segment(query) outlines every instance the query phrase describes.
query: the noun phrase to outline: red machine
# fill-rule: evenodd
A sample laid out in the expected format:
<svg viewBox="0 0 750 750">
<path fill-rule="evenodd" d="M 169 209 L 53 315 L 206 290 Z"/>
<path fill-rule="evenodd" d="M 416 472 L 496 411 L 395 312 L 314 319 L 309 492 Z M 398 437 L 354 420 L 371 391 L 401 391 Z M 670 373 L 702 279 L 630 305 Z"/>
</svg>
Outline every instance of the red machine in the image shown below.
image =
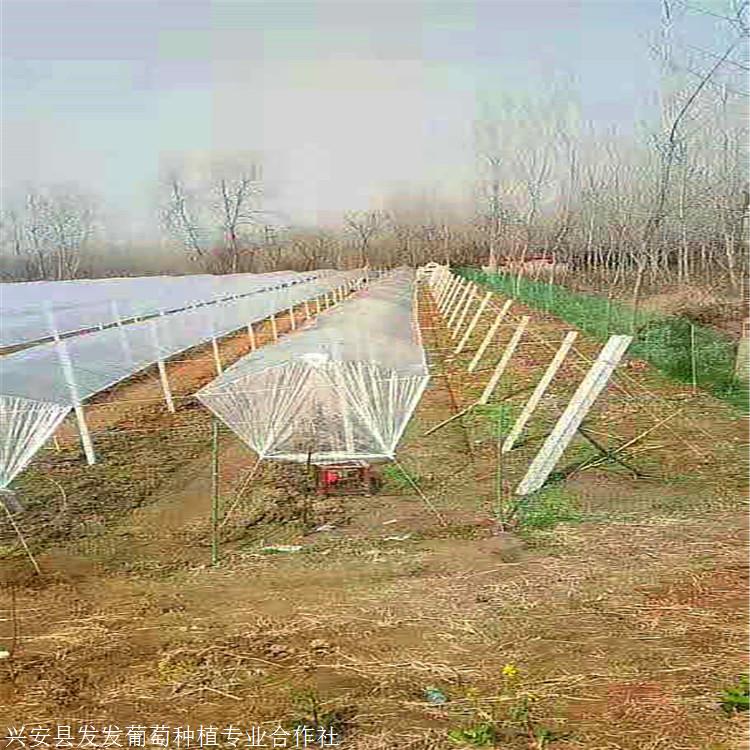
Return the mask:
<svg viewBox="0 0 750 750">
<path fill-rule="evenodd" d="M 374 467 L 364 462 L 329 464 L 316 467 L 316 485 L 317 493 L 322 496 L 343 495 L 374 495 L 380 487 L 381 483 L 380 477 Z"/>
</svg>

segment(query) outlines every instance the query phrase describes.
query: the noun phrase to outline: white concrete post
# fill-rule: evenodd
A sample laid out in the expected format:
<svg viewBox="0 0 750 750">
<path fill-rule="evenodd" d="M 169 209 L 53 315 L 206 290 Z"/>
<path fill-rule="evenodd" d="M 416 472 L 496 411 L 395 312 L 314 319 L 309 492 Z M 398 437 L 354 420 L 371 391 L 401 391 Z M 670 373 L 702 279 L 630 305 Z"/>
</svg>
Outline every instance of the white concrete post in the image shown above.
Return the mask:
<svg viewBox="0 0 750 750">
<path fill-rule="evenodd" d="M 568 405 L 532 462 L 524 477 L 515 490 L 516 495 L 525 495 L 540 489 L 552 471 L 586 415 L 597 398 L 606 385 L 619 362 L 632 341 L 632 336 L 617 335 L 610 338 L 580 384 Z"/>
<path fill-rule="evenodd" d="M 212 339 L 211 339 L 213 355 L 215 366 L 217 371 L 217 375 L 221 375 L 223 370 L 222 368 L 217 341 L 215 335 L 212 335 Z"/>
<path fill-rule="evenodd" d="M 457 295 L 456 300 L 449 315 L 447 309 L 446 314 L 448 315 L 447 326 L 450 330 L 453 328 L 456 319 L 469 296 L 472 292 L 471 283 L 467 281 L 461 292 Z"/>
<path fill-rule="evenodd" d="M 542 398 L 547 388 L 557 372 L 577 337 L 577 332 L 573 331 L 567 333 L 552 360 L 507 436 L 502 447 L 502 453 L 510 452 Z"/>
<path fill-rule="evenodd" d="M 150 328 L 151 335 L 154 346 L 159 374 L 164 397 L 169 412 L 174 413 L 175 409 L 170 387 L 167 376 L 166 367 L 161 352 L 158 334 L 156 318 L 150 320 L 148 324 Z"/>
<path fill-rule="evenodd" d="M 46 311 L 50 327 L 56 346 L 57 353 L 70 394 L 84 452 L 88 465 L 96 464 L 96 458 L 90 434 L 85 419 L 84 411 L 80 397 L 66 342 L 59 335 L 51 306 L 47 305 Z"/>
<path fill-rule="evenodd" d="M 493 323 L 488 330 L 483 340 L 468 367 L 469 374 L 475 370 L 484 354 L 489 344 L 496 334 L 501 324 L 508 312 L 514 300 L 507 300 L 504 304 Z"/>
<path fill-rule="evenodd" d="M 446 313 L 451 305 L 453 300 L 461 285 L 462 280 L 458 277 L 453 277 L 451 281 L 446 288 L 446 292 L 440 303 L 440 310 L 442 314 Z"/>
<path fill-rule="evenodd" d="M 478 402 L 483 405 L 487 404 L 499 381 L 507 366 L 510 361 L 530 319 L 528 316 L 523 316 L 518 326 L 514 332 L 495 368 L 495 369 L 482 394 Z"/>
<path fill-rule="evenodd" d="M 492 292 L 488 291 L 480 302 L 479 306 L 470 322 L 468 327 L 455 349 L 453 354 L 458 354 L 463 350 L 476 326 L 482 314 L 486 308 L 492 296 Z"/>
<path fill-rule="evenodd" d="M 451 334 L 451 338 L 455 339 L 460 331 L 476 295 L 473 285 L 471 291 L 461 312 L 456 321 L 455 327 Z"/>
<path fill-rule="evenodd" d="M 116 300 L 112 300 L 111 305 L 112 311 L 119 333 L 120 340 L 124 358 L 131 365 L 133 361 L 132 352 L 125 328 L 123 327 L 121 318 Z"/>
</svg>

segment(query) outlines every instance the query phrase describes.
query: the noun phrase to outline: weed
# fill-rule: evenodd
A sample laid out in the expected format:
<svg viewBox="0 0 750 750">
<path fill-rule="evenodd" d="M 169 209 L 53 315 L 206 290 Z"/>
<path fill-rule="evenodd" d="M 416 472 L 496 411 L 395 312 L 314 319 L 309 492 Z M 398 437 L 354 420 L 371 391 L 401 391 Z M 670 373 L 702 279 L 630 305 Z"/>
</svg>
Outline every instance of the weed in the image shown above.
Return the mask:
<svg viewBox="0 0 750 750">
<path fill-rule="evenodd" d="M 562 487 L 552 485 L 518 501 L 513 510 L 513 516 L 518 527 L 522 529 L 550 529 L 562 522 L 573 522 L 582 520 L 582 515 L 575 507 L 575 501 L 572 495 Z"/>
<path fill-rule="evenodd" d="M 295 717 L 288 725 L 291 732 L 296 732 L 299 736 L 299 730 L 313 730 L 317 737 L 331 738 L 340 741 L 343 735 L 350 716 L 346 709 L 326 709 L 316 688 L 306 688 L 292 691 L 292 702 L 295 708 Z"/>
<path fill-rule="evenodd" d="M 723 711 L 729 715 L 741 712 L 748 711 L 750 707 L 750 676 L 746 675 L 741 675 L 736 684 L 722 691 L 720 695 L 720 705 Z"/>
<path fill-rule="evenodd" d="M 466 696 L 470 701 L 475 718 L 481 721 L 464 728 L 449 730 L 448 737 L 452 742 L 468 746 L 481 747 L 495 745 L 501 739 L 524 736 L 534 750 L 546 750 L 551 743 L 563 739 L 564 735 L 541 724 L 537 718 L 533 707 L 537 700 L 535 695 L 521 690 L 521 677 L 519 669 L 514 664 L 506 664 L 501 671 L 502 684 L 501 692 L 511 700 L 504 716 L 497 713 L 497 709 L 490 706 L 485 706 L 477 688 L 469 688 L 466 692 Z"/>
<path fill-rule="evenodd" d="M 506 435 L 510 430 L 517 418 L 517 410 L 508 404 L 490 404 L 475 407 L 474 414 L 489 419 L 493 426 L 493 435 Z"/>
<path fill-rule="evenodd" d="M 495 728 L 491 722 L 484 722 L 467 728 L 449 730 L 448 735 L 449 739 L 454 743 L 478 747 L 486 747 L 494 744 L 497 738 L 497 734 Z"/>
</svg>

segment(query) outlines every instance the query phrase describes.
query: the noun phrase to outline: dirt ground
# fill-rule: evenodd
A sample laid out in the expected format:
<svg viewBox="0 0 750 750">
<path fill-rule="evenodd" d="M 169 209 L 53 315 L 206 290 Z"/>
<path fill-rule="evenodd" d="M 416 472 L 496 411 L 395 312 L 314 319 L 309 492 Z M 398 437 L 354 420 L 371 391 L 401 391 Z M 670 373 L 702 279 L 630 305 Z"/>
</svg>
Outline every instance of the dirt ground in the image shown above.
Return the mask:
<svg viewBox="0 0 750 750">
<path fill-rule="evenodd" d="M 210 350 L 168 368 L 180 408 L 171 416 L 160 401 L 159 385 L 148 375 L 103 396 L 90 416 L 100 463 L 86 468 L 73 433 L 63 433 L 23 476 L 18 489 L 27 509 L 22 523 L 44 575 L 35 577 L 9 529 L 1 529 L 0 647 L 11 652 L 0 664 L 0 737 L 21 726 L 133 726 L 156 727 L 218 727 L 217 747 L 233 747 L 227 728 L 324 726 L 348 748 L 448 748 L 486 726 L 496 726 L 496 747 L 577 750 L 728 750 L 746 746 L 745 722 L 720 710 L 719 696 L 747 667 L 746 433 L 742 420 L 710 396 L 667 381 L 639 362 L 628 362 L 586 421 L 589 431 L 607 446 L 635 440 L 623 456 L 637 471 L 599 459 L 588 443 L 578 438 L 563 460 L 568 475 L 543 494 L 524 525 L 499 531 L 496 518 L 513 502 L 513 488 L 598 347 L 582 336 L 517 449 L 498 459 L 498 425 L 515 415 L 566 329 L 560 321 L 517 307 L 472 377 L 465 368 L 490 321 L 485 320 L 461 355 L 424 292 L 419 313 L 434 377 L 400 445 L 400 469 L 388 469 L 379 495 L 308 500 L 304 471 L 265 463 L 240 494 L 256 458 L 235 437 L 222 432 L 219 462 L 223 511 L 219 566 L 210 565 L 210 421 L 189 395 L 214 376 Z M 530 329 L 494 397 L 495 408 L 455 419 L 429 436 L 423 434 L 475 400 L 521 315 L 532 315 Z M 248 350 L 241 336 L 221 342 L 226 363 Z M 420 496 L 404 478 L 404 470 L 418 484 Z"/>
</svg>

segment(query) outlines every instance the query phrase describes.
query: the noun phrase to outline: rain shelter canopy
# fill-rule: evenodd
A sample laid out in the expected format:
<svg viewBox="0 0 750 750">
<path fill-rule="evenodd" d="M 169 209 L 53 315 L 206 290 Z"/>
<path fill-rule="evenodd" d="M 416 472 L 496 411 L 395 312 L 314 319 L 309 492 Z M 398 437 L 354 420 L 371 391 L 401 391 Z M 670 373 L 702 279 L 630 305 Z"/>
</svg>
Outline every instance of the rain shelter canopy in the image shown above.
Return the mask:
<svg viewBox="0 0 750 750">
<path fill-rule="evenodd" d="M 0 489 L 7 487 L 16 475 L 25 467 L 70 411 L 91 396 L 110 387 L 147 367 L 185 350 L 212 340 L 344 285 L 352 286 L 365 275 L 360 271 L 328 273 L 313 280 L 178 312 L 31 347 L 0 358 Z"/>
<path fill-rule="evenodd" d="M 0 348 L 26 344 L 52 337 L 50 313 L 57 333 L 62 335 L 89 330 L 148 316 L 181 310 L 193 306 L 256 293 L 260 291 L 309 281 L 332 271 L 316 271 L 304 273 L 284 271 L 261 274 L 167 276 L 9 283 L 0 283 Z"/>
<path fill-rule="evenodd" d="M 401 268 L 371 284 L 338 307 L 325 312 L 308 325 L 279 342 L 246 355 L 196 394 L 198 398 L 262 458 L 320 464 L 359 460 L 372 461 L 393 459 L 401 436 L 430 378 L 415 316 L 414 271 Z"/>
</svg>

